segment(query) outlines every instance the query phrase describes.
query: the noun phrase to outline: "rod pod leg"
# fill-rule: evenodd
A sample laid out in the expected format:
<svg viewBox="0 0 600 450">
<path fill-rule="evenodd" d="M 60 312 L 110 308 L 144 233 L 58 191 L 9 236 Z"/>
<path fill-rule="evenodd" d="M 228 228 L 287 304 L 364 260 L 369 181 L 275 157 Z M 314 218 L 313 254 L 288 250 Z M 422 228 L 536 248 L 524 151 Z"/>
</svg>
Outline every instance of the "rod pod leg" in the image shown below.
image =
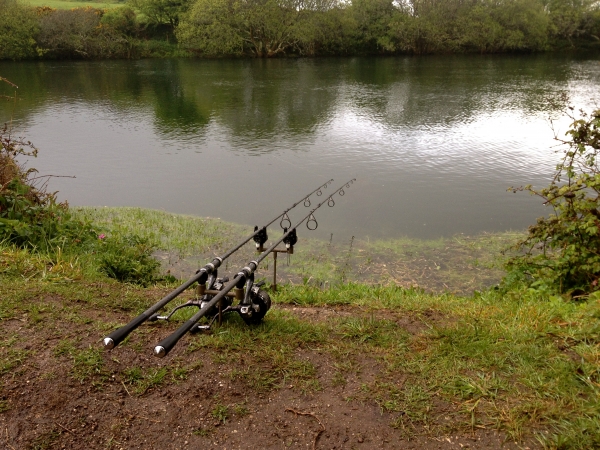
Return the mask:
<svg viewBox="0 0 600 450">
<path fill-rule="evenodd" d="M 273 251 L 273 279 L 272 288 L 273 292 L 277 292 L 277 278 L 276 280 L 277 272 L 277 251 Z"/>
</svg>

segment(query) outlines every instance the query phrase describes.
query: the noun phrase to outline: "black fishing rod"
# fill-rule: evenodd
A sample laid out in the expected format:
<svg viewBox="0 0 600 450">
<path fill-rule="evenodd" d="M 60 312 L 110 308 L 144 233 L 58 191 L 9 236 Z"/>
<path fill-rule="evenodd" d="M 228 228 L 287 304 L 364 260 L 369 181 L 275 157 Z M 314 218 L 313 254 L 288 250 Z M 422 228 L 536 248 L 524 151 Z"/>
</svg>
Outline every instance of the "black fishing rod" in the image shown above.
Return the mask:
<svg viewBox="0 0 600 450">
<path fill-rule="evenodd" d="M 242 247 L 253 238 L 256 242 L 257 248 L 261 248 L 268 238 L 266 228 L 281 218 L 280 226 L 286 230 L 284 223 L 288 223 L 291 227 L 291 223 L 287 213 L 303 201 L 306 207 L 310 207 L 310 201 L 309 197 L 313 194 L 322 195 L 322 189 L 326 188 L 332 183 L 333 179 L 331 179 L 320 186 L 285 210 L 261 228 L 255 227 L 253 233 L 223 255 L 219 257 L 214 257 L 212 261 L 199 270 L 188 280 L 176 289 L 167 295 L 158 302 L 124 326 L 114 331 L 103 339 L 104 348 L 108 350 L 112 349 L 125 339 L 128 335 L 146 321 L 153 318 L 153 315 L 167 304 L 178 296 L 194 283 L 197 282 L 201 285 L 205 284 L 210 274 L 216 274 L 217 269 L 221 266 L 222 262 Z M 216 277 L 213 277 L 212 283 Z"/>
<path fill-rule="evenodd" d="M 222 284 L 218 293 L 209 301 L 204 303 L 199 312 L 188 320 L 174 332 L 155 346 L 154 355 L 160 358 L 166 356 L 181 338 L 188 332 L 193 329 L 200 320 L 218 305 L 220 318 L 222 312 L 237 311 L 247 323 L 257 323 L 251 320 L 253 315 L 258 315 L 261 320 L 270 307 L 270 299 L 266 295 L 261 295 L 260 291 L 254 284 L 254 273 L 261 262 L 282 242 L 291 250 L 297 241 L 296 228 L 306 221 L 308 230 L 316 230 L 317 223 L 313 213 L 327 202 L 331 208 L 336 204 L 332 197 L 338 192 L 342 197 L 345 193 L 344 188 L 348 188 L 356 179 L 352 179 L 335 191 L 325 200 L 320 203 L 306 216 L 292 228 L 285 228 L 283 236 L 275 242 L 239 272 L 235 276 L 231 281 L 227 280 L 227 284 Z M 229 292 L 236 287 L 236 292 L 233 297 L 241 300 L 237 307 L 227 306 L 225 310 L 221 310 L 221 302 L 224 298 L 232 296 Z"/>
</svg>

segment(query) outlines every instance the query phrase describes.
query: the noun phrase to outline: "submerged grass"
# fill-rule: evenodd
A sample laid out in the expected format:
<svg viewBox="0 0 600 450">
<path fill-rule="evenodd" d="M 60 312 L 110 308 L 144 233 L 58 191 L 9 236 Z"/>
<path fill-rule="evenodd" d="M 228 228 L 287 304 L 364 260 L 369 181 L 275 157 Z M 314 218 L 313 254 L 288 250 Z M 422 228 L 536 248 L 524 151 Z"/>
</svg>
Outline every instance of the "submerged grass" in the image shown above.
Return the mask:
<svg viewBox="0 0 600 450">
<path fill-rule="evenodd" d="M 278 257 L 278 283 L 308 284 L 323 287 L 354 281 L 370 284 L 421 287 L 429 291 L 467 293 L 486 288 L 498 282 L 503 274 L 502 267 L 505 258 L 502 254 L 521 234 L 513 232 L 485 234 L 474 237 L 460 235 L 433 241 L 403 238 L 383 241 L 371 241 L 353 239 L 343 242 L 301 238 L 289 260 L 283 254 Z M 159 249 L 155 254 L 162 262 L 164 270 L 179 278 L 185 279 L 214 256 L 219 256 L 253 231 L 251 227 L 226 223 L 219 219 L 180 215 L 160 211 L 135 208 L 79 208 L 74 211 L 79 219 L 89 219 L 107 234 L 135 234 L 148 239 Z M 223 269 L 228 273 L 242 267 L 250 260 L 255 258 L 254 243 L 250 242 L 241 250 L 225 261 Z M 259 276 L 271 280 L 274 260 L 269 256 L 257 271 Z M 280 229 L 269 230 L 270 241 L 282 234 Z"/>
</svg>

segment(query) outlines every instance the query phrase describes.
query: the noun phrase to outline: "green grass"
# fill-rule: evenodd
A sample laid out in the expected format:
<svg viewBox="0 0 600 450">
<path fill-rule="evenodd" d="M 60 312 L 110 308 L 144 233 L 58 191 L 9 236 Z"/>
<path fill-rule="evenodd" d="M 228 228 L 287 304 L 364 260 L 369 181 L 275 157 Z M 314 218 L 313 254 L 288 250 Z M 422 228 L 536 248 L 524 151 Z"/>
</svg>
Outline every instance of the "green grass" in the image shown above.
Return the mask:
<svg viewBox="0 0 600 450">
<path fill-rule="evenodd" d="M 353 315 L 314 322 L 300 320 L 290 312 L 278 309 L 270 311 L 264 323 L 250 328 L 234 315 L 213 333 L 191 340 L 187 345 L 187 353 L 212 353 L 224 372 L 223 377 L 244 385 L 253 392 L 265 392 L 291 386 L 305 393 L 317 393 L 328 386 L 342 385 L 364 367 L 363 355 L 369 355 L 378 365 L 377 377 L 364 385 L 351 401 L 374 403 L 391 416 L 389 425 L 400 430 L 409 437 L 424 426 L 434 434 L 441 426 L 434 405 L 441 401 L 457 406 L 452 414 L 454 429 L 467 430 L 483 426 L 500 429 L 517 441 L 526 437 L 534 430 L 546 430 L 550 433 L 536 435 L 551 448 L 557 445 L 567 448 L 593 448 L 600 435 L 596 422 L 600 409 L 598 402 L 600 343 L 597 321 L 600 311 L 598 303 L 574 304 L 555 299 L 536 298 L 532 293 L 522 292 L 502 297 L 496 292 L 487 292 L 473 297 L 443 296 L 390 287 L 368 288 L 359 284 L 321 290 L 320 307 L 339 305 L 338 297 L 346 297 L 345 308 L 355 308 Z M 81 383 L 101 386 L 110 375 L 105 362 L 107 356 L 98 349 L 82 346 L 75 339 L 57 342 L 54 353 L 57 358 L 67 358 L 71 364 L 70 375 Z M 117 374 L 132 395 L 141 395 L 150 389 L 185 380 L 190 369 L 174 361 L 169 366 L 160 368 L 130 367 Z M 322 379 L 315 364 L 299 355 L 299 351 L 318 355 L 331 361 L 334 372 L 330 381 Z M 425 325 L 421 333 L 411 334 L 395 324 L 395 318 L 407 316 L 423 317 Z M 288 287 L 272 298 L 280 304 L 297 291 L 302 297 L 305 287 Z M 21 351 L 10 353 L 8 371 L 25 356 Z M 103 299 L 96 293 L 85 303 L 102 306 Z M 221 421 L 226 414 L 217 405 L 213 407 Z M 9 338 L 4 348 L 16 346 L 15 338 Z M 433 320 L 432 310 L 443 315 Z M 27 302 L 14 308 L 29 309 Z M 398 385 L 398 373 L 405 379 Z"/>
<path fill-rule="evenodd" d="M 34 440 L 28 448 L 31 450 L 45 450 L 49 449 L 53 447 L 55 442 L 59 438 L 61 433 L 57 426 L 51 430 L 40 435 Z"/>
<path fill-rule="evenodd" d="M 96 382 L 103 382 L 107 377 L 107 373 L 104 367 L 104 362 L 100 348 L 95 348 L 90 346 L 86 348 L 80 348 L 75 340 L 62 340 L 53 348 L 53 353 L 56 358 L 62 358 L 67 357 L 71 363 L 71 368 L 70 372 L 73 378 L 82 383 L 92 379 Z"/>
<path fill-rule="evenodd" d="M 78 218 L 90 220 L 96 225 L 99 231 L 115 234 L 135 234 L 147 238 L 161 249 L 172 253 L 174 258 L 202 254 L 206 252 L 224 251 L 239 240 L 240 236 L 251 234 L 246 227 L 225 222 L 218 219 L 174 214 L 162 211 L 137 208 L 97 208 L 89 207 L 72 209 Z"/>
<path fill-rule="evenodd" d="M 357 281 L 368 284 L 410 286 L 419 286 L 431 291 L 467 293 L 486 288 L 498 282 L 503 274 L 502 267 L 505 257 L 501 252 L 509 247 L 522 234 L 511 232 L 493 234 L 483 234 L 475 237 L 459 236 L 431 241 L 402 238 L 382 241 L 355 240 L 344 242 L 326 242 L 301 236 L 288 265 L 285 255 L 278 255 L 278 275 L 295 283 L 323 287 Z M 148 239 L 158 247 L 156 255 L 162 262 L 164 267 L 180 278 L 186 278 L 216 255 L 220 255 L 252 233 L 252 227 L 233 224 L 216 219 L 173 214 L 162 211 L 133 208 L 79 208 L 74 210 L 78 218 L 91 220 L 96 224 L 99 232 L 118 235 L 137 234 Z M 255 258 L 254 245 L 252 241 L 222 264 L 227 272 L 243 267 L 249 260 Z M 273 265 L 272 256 L 264 260 L 258 272 L 259 276 L 271 281 Z M 270 242 L 282 234 L 280 229 L 270 229 Z"/>
<path fill-rule="evenodd" d="M 190 374 L 204 365 L 214 366 L 222 382 L 234 384 L 250 395 L 259 395 L 285 388 L 318 398 L 319 393 L 360 380 L 359 388 L 346 400 L 378 406 L 392 426 L 408 438 L 416 434 L 468 433 L 481 428 L 498 430 L 517 443 L 535 439 L 545 448 L 599 448 L 600 438 L 600 298 L 592 296 L 587 302 L 578 303 L 520 288 L 506 292 L 490 289 L 463 296 L 448 292 L 437 294 L 419 288 L 341 281 L 340 266 L 371 249 L 371 263 L 381 255 L 394 254 L 393 259 L 420 258 L 443 265 L 438 257 L 448 251 L 464 249 L 463 260 L 474 253 L 479 255 L 479 265 L 494 267 L 502 258 L 484 251 L 501 249 L 510 239 L 504 235 L 490 235 L 479 238 L 456 238 L 456 248 L 448 240 L 429 243 L 404 240 L 358 243 L 337 250 L 321 246 L 318 254 L 293 255 L 302 263 L 322 261 L 326 269 L 314 268 L 333 283 L 304 282 L 298 285 L 287 284 L 271 295 L 274 306 L 261 325 L 249 327 L 236 315 L 227 316 L 221 327 L 178 343 L 184 350 L 161 367 L 139 362 L 129 367 L 113 363 L 119 352 L 103 353 L 98 344 L 90 345 L 88 336 L 100 336 L 119 325 L 105 315 L 112 313 L 133 317 L 169 292 L 170 285 L 142 287 L 123 284 L 87 272 L 83 267 L 86 255 L 40 255 L 5 246 L 0 247 L 0 277 L 0 320 L 20 320 L 24 330 L 61 334 L 52 330 L 67 321 L 85 332 L 53 342 L 52 355 L 59 362 L 68 362 L 68 375 L 86 387 L 102 388 L 107 382 L 121 382 L 130 396 L 139 396 L 167 385 L 190 382 Z M 224 236 L 210 251 L 218 252 L 240 236 L 242 228 L 213 219 L 189 218 L 156 211 L 103 209 L 80 210 L 106 233 L 138 233 L 154 240 L 165 252 L 203 252 L 216 236 Z M 26 347 L 20 334 L 0 329 L 0 379 L 29 370 L 41 349 Z M 158 330 L 164 335 L 177 324 L 155 324 L 141 327 L 123 345 L 125 351 L 148 352 L 147 339 Z M 212 418 L 220 422 L 249 413 L 245 403 L 232 404 L 213 396 L 210 408 Z M 53 442 L 50 434 L 36 443 L 40 448 Z M 301 311 L 318 309 L 323 315 L 305 316 Z M 213 430 L 200 427 L 196 433 L 207 437 Z M 190 310 L 174 318 L 176 323 L 190 316 Z M 318 243 L 308 241 L 305 248 L 319 247 Z M 364 370 L 372 374 L 364 380 L 360 378 Z M 11 414 L 6 402 L 0 408 Z M 345 272 L 348 281 L 354 272 Z"/>
<path fill-rule="evenodd" d="M 186 380 L 190 372 L 198 368 L 202 365 L 197 363 L 193 363 L 187 366 L 173 365 L 168 367 L 156 368 L 149 371 L 137 366 L 125 369 L 120 373 L 120 377 L 123 383 L 127 388 L 128 394 L 142 395 L 151 389 L 157 388 L 166 383 L 177 383 Z"/>
<path fill-rule="evenodd" d="M 219 403 L 217 403 L 211 412 L 211 416 L 215 419 L 220 422 L 225 423 L 230 414 L 229 412 L 229 408 L 226 406 Z"/>
<path fill-rule="evenodd" d="M 457 405 L 454 418 L 463 430 L 492 427 L 503 431 L 513 440 L 519 441 L 538 428 L 550 433 L 535 435 L 549 448 L 560 442 L 568 448 L 595 448 L 600 441 L 600 422 L 594 422 L 600 416 L 600 342 L 596 317 L 600 312 L 598 302 L 581 305 L 537 297 L 525 291 L 504 297 L 492 291 L 471 297 L 443 296 L 386 287 L 377 289 L 378 297 L 369 294 L 369 288 L 353 285 L 344 288 L 348 306 L 363 308 L 370 299 L 375 312 L 389 316 L 380 319 L 356 309 L 356 317 L 345 317 L 323 323 L 309 323 L 298 320 L 283 311 L 272 311 L 263 325 L 250 330 L 236 320 L 227 321 L 219 331 L 189 345 L 189 351 L 213 349 L 229 353 L 223 364 L 235 361 L 234 355 L 251 357 L 250 369 L 233 371 L 232 376 L 254 389 L 264 391 L 289 385 L 306 386 L 318 380 L 314 366 L 296 358 L 297 346 L 334 357 L 342 353 L 345 364 L 337 363 L 333 384 L 342 384 L 362 355 L 370 355 L 380 364 L 381 370 L 375 380 L 364 385 L 354 400 L 377 403 L 383 411 L 392 414 L 391 426 L 403 430 L 409 438 L 414 431 L 423 427 L 432 430 L 441 427 L 433 403 L 442 401 Z M 408 314 L 422 315 L 426 324 L 423 333 L 412 336 L 394 324 L 393 319 Z M 331 288 L 321 294 L 320 306 L 337 305 L 340 288 Z M 278 303 L 301 288 L 287 287 L 285 292 L 273 297 Z M 427 314 L 433 311 L 446 315 L 450 320 L 433 319 L 427 328 Z M 398 373 L 406 378 L 401 386 L 397 385 Z M 251 349 L 244 349 L 245 340 L 255 343 Z M 308 391 L 320 390 L 319 385 Z"/>
<path fill-rule="evenodd" d="M 122 6 L 126 3 L 122 1 L 81 1 L 73 0 L 75 1 L 63 0 L 21 0 L 22 4 L 27 4 L 33 7 L 39 7 L 46 6 L 57 9 L 67 9 L 91 7 L 101 9 L 108 9 Z"/>
</svg>

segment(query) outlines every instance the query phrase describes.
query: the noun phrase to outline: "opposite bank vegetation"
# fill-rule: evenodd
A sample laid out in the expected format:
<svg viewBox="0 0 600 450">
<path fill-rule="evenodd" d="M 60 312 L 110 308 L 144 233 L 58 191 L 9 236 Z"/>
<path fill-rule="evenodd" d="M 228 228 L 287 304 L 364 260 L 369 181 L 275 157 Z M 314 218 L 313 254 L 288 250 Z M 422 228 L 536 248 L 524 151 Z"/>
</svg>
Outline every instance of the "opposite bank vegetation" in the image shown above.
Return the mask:
<svg viewBox="0 0 600 450">
<path fill-rule="evenodd" d="M 86 4 L 72 1 L 73 9 L 53 9 L 40 0 L 32 0 L 33 5 L 21 0 L 0 0 L 0 59 L 17 60 L 47 58 L 136 58 L 153 56 L 256 57 L 337 55 L 382 55 L 466 52 L 485 53 L 597 48 L 600 43 L 600 4 L 594 0 L 312 0 L 131 0 L 107 9 L 77 6 Z"/>
</svg>

